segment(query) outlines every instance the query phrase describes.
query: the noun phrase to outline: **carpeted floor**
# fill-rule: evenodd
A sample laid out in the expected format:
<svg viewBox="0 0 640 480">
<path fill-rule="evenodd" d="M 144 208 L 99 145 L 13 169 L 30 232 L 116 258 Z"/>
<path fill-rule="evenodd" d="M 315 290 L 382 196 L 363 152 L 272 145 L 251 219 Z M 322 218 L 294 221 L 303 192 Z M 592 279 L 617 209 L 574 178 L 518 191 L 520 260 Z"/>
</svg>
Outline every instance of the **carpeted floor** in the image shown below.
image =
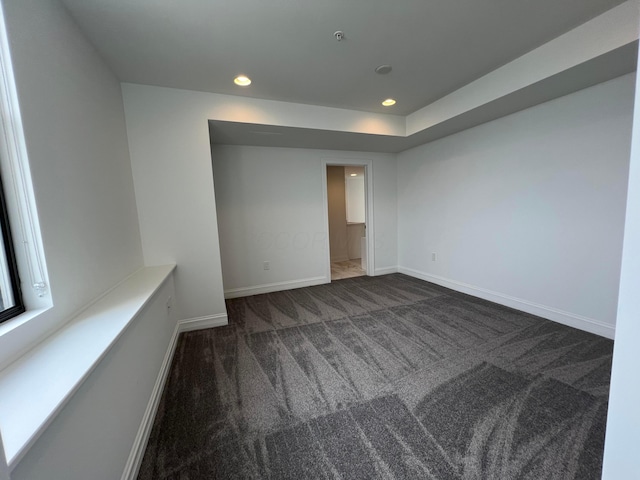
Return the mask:
<svg viewBox="0 0 640 480">
<path fill-rule="evenodd" d="M 398 274 L 377 277 L 360 277 L 318 286 L 227 301 L 230 326 L 182 334 L 142 464 L 138 479 L 379 479 L 600 479 L 612 350 L 612 341 Z"/>
</svg>

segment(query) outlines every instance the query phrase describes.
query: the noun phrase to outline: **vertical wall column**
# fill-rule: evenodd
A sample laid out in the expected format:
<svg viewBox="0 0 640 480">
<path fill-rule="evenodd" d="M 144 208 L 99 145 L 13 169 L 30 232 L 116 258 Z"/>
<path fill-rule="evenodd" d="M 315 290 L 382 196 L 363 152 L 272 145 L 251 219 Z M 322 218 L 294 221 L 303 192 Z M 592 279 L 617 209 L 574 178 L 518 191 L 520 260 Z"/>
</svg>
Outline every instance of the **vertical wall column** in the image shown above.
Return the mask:
<svg viewBox="0 0 640 480">
<path fill-rule="evenodd" d="M 640 471 L 640 458 L 638 454 L 638 439 L 640 435 L 640 384 L 638 380 L 638 367 L 640 363 L 640 300 L 638 293 L 640 289 L 640 108 L 640 84 L 636 77 L 635 105 L 625 226 L 614 352 L 603 470 L 603 480 L 615 480 L 625 478 L 634 478 Z"/>
</svg>

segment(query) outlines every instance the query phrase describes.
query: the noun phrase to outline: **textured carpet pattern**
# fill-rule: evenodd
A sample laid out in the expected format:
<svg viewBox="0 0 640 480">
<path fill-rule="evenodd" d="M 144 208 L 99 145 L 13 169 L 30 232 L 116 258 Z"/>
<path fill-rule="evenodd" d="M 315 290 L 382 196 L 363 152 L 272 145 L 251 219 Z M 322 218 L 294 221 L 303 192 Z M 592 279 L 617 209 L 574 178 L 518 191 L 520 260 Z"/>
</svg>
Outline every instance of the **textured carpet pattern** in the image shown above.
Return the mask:
<svg viewBox="0 0 640 480">
<path fill-rule="evenodd" d="M 228 300 L 230 326 L 182 334 L 139 474 L 139 480 L 254 479 L 600 479 L 612 350 L 611 341 L 399 274 L 376 277 L 358 277 L 315 287 Z"/>
</svg>

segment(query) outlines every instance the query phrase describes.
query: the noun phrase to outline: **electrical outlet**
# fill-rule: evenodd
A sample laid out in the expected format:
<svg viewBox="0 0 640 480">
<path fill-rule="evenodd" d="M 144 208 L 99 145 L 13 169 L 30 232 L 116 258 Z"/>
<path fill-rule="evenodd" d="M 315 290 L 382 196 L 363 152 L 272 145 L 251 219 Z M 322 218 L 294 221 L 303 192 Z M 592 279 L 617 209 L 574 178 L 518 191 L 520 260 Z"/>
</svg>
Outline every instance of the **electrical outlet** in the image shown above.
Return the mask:
<svg viewBox="0 0 640 480">
<path fill-rule="evenodd" d="M 270 262 L 268 261 L 264 261 L 263 264 L 263 269 L 266 270 L 270 270 Z"/>
<path fill-rule="evenodd" d="M 431 255 L 431 260 L 435 262 L 436 260 L 436 254 L 434 251 Z"/>
</svg>

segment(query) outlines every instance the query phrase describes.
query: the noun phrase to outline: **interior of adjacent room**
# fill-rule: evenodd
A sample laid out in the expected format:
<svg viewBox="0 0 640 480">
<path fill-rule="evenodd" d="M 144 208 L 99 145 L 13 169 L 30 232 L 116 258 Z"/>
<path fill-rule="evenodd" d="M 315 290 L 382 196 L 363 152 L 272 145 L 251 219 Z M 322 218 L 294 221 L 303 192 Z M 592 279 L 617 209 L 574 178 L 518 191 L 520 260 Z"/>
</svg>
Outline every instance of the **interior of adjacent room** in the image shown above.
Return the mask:
<svg viewBox="0 0 640 480">
<path fill-rule="evenodd" d="M 365 167 L 349 166 L 327 165 L 327 186 L 329 229 L 329 244 L 331 267 L 331 281 L 367 275 L 367 262 L 366 251 L 367 247 L 366 236 L 366 203 L 365 180 Z"/>
</svg>

